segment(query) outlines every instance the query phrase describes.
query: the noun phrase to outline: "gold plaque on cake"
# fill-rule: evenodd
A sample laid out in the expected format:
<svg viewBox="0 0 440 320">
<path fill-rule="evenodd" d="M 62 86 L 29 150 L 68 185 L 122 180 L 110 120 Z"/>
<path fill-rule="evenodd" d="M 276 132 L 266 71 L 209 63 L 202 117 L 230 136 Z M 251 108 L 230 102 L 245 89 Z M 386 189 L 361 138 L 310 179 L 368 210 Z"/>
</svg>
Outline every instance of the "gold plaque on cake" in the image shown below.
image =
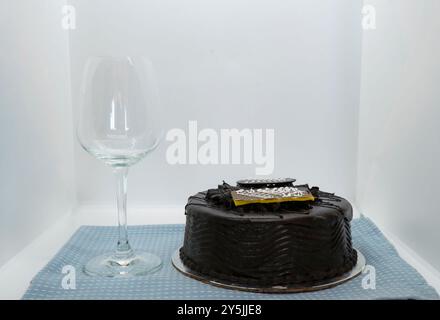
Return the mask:
<svg viewBox="0 0 440 320">
<path fill-rule="evenodd" d="M 281 202 L 302 201 L 314 201 L 314 198 L 310 191 L 307 187 L 303 186 L 297 186 L 295 187 L 280 187 L 276 188 L 240 189 L 231 192 L 232 197 L 235 205 L 238 206 L 255 203 L 277 203 Z"/>
</svg>

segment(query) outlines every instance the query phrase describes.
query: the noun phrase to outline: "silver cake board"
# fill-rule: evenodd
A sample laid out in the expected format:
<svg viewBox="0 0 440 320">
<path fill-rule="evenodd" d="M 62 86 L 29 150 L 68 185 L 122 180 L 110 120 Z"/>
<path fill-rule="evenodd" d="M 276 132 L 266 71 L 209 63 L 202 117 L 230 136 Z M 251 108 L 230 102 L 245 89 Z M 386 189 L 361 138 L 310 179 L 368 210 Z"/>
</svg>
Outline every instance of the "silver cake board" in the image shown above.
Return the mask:
<svg viewBox="0 0 440 320">
<path fill-rule="evenodd" d="M 344 273 L 344 274 L 309 286 L 303 285 L 290 285 L 284 286 L 262 287 L 244 286 L 246 285 L 237 284 L 214 278 L 197 272 L 184 265 L 180 257 L 179 250 L 175 251 L 171 259 L 174 267 L 184 275 L 207 284 L 223 288 L 242 291 L 262 293 L 294 293 L 315 291 L 334 287 L 358 276 L 364 268 L 366 264 L 365 258 L 360 251 L 356 249 L 357 253 L 357 264 L 348 272 Z"/>
</svg>

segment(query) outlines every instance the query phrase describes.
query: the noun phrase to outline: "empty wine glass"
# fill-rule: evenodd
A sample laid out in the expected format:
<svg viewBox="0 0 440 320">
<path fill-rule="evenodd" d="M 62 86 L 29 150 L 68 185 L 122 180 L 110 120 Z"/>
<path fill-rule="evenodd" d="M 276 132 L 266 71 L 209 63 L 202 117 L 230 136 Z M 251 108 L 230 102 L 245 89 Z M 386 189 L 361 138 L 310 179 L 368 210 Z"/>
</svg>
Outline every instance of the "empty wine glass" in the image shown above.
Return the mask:
<svg viewBox="0 0 440 320">
<path fill-rule="evenodd" d="M 131 247 L 128 239 L 126 206 L 127 202 L 127 178 L 128 168 L 142 159 L 158 145 L 163 132 L 159 129 L 157 113 L 158 111 L 156 91 L 154 85 L 151 63 L 140 57 L 94 57 L 88 59 L 83 78 L 80 97 L 81 106 L 77 128 L 77 137 L 82 147 L 89 153 L 113 169 L 116 180 L 119 238 L 114 252 L 107 252 L 90 260 L 84 267 L 84 271 L 90 275 L 114 277 L 115 276 L 131 276 L 144 275 L 158 270 L 162 263 L 160 258 L 153 254 L 141 251 L 134 251 Z"/>
</svg>

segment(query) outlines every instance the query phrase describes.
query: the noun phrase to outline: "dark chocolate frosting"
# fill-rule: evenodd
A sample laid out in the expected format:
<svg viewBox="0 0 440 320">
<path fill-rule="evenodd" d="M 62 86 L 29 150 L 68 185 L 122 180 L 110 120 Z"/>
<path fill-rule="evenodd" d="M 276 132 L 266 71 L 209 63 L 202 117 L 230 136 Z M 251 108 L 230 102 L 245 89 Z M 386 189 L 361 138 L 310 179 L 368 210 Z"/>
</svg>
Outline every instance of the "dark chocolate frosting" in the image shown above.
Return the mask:
<svg viewBox="0 0 440 320">
<path fill-rule="evenodd" d="M 184 243 L 180 253 L 183 263 L 197 272 L 232 283 L 257 286 L 269 286 L 303 284 L 311 284 L 341 275 L 350 270 L 356 264 L 357 256 L 351 241 L 350 222 L 352 218 L 352 207 L 348 201 L 331 193 L 323 192 L 316 187 L 309 188 L 314 197 L 315 201 L 273 203 L 265 204 L 251 204 L 235 207 L 230 192 L 238 188 L 224 183 L 217 188 L 202 192 L 190 197 L 186 209 L 186 223 Z"/>
</svg>

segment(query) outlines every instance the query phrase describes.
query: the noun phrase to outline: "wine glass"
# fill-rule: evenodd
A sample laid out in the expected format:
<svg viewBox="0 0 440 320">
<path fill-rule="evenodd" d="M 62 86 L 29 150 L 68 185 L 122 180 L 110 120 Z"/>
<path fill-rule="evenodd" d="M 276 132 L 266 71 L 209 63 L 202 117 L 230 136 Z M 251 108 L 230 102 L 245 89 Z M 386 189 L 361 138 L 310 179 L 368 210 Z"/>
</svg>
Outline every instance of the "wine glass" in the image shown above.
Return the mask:
<svg viewBox="0 0 440 320">
<path fill-rule="evenodd" d="M 128 168 L 141 160 L 157 146 L 162 136 L 162 132 L 158 126 L 157 105 L 157 96 L 154 84 L 151 63 L 140 57 L 108 57 L 103 56 L 89 58 L 86 64 L 81 90 L 80 112 L 77 128 L 77 136 L 81 145 L 86 151 L 112 168 L 116 179 L 118 222 L 118 230 L 119 238 L 114 252 L 108 252 L 93 258 L 85 265 L 84 270 L 88 275 L 113 277 L 144 275 L 159 270 L 162 264 L 161 259 L 154 254 L 141 251 L 134 251 L 131 247 L 128 239 L 126 206 L 127 202 L 127 178 Z"/>
</svg>

